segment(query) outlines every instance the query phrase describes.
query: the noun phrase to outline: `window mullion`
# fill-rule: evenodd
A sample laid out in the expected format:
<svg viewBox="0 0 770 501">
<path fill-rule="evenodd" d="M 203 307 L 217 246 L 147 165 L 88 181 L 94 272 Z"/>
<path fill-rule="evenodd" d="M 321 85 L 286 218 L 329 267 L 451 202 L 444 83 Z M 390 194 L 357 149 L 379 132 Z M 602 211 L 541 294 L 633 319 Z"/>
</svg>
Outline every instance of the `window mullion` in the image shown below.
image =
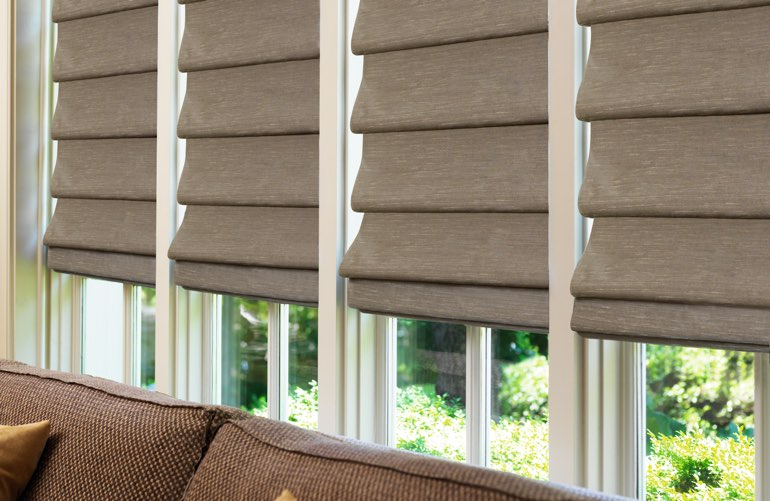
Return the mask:
<svg viewBox="0 0 770 501">
<path fill-rule="evenodd" d="M 375 396 L 375 442 L 392 447 L 396 445 L 395 435 L 396 421 L 397 369 L 397 318 L 381 316 L 377 316 L 376 323 Z"/>
<path fill-rule="evenodd" d="M 770 500 L 770 354 L 757 352 L 754 356 L 755 388 L 755 401 L 754 405 L 755 423 L 755 492 L 757 500 Z"/>
<path fill-rule="evenodd" d="M 72 276 L 71 289 L 71 319 L 69 335 L 70 339 L 70 371 L 76 374 L 82 373 L 83 367 L 83 357 L 82 359 L 84 328 L 83 329 L 84 306 L 84 281 L 83 277 L 77 276 Z"/>
<path fill-rule="evenodd" d="M 289 306 L 285 304 L 269 303 L 268 308 L 268 394 L 267 398 L 268 406 L 268 415 L 271 419 L 282 420 L 288 419 L 289 382 Z"/>
<path fill-rule="evenodd" d="M 467 447 L 467 462 L 479 466 L 487 466 L 489 461 L 490 424 L 491 414 L 491 329 L 473 326 L 468 326 L 466 338 L 466 425 Z"/>
<path fill-rule="evenodd" d="M 141 288 L 128 284 L 124 284 L 123 289 L 123 335 L 124 345 L 123 349 L 124 357 L 123 368 L 124 372 L 123 383 L 139 387 L 140 382 L 141 356 Z"/>
</svg>

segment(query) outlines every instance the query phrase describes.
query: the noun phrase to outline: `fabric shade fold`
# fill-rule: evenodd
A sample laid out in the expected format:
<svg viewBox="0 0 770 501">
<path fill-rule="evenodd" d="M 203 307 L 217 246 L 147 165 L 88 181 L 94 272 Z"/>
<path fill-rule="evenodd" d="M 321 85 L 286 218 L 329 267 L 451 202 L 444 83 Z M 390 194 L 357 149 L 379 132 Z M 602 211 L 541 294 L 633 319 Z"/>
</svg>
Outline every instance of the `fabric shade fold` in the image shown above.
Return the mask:
<svg viewBox="0 0 770 501">
<path fill-rule="evenodd" d="M 53 21 L 59 23 L 75 19 L 80 19 L 112 13 L 125 11 L 158 5 L 158 0 L 53 0 Z"/>
<path fill-rule="evenodd" d="M 345 256 L 339 273 L 349 279 L 348 305 L 369 313 L 548 332 L 548 66 L 547 1 L 515 3 L 494 0 L 477 5 L 464 2 L 422 2 L 361 0 L 353 38 L 353 52 L 365 55 L 363 78 L 351 119 L 351 131 L 363 134 L 363 158 L 352 196 L 352 209 L 365 213 L 360 231 Z"/>
<path fill-rule="evenodd" d="M 187 139 L 186 161 L 177 193 L 178 203 L 187 205 L 184 220 L 169 250 L 169 257 L 175 260 L 174 282 L 188 289 L 241 296 L 283 303 L 314 305 L 318 302 L 318 235 L 319 3 L 306 0 L 210 0 L 186 3 L 186 22 L 179 60 L 180 70 L 187 72 L 187 89 L 178 127 L 178 136 Z"/>
<path fill-rule="evenodd" d="M 59 199 L 43 242 L 48 247 L 47 262 L 51 269 L 64 273 L 150 286 L 154 284 L 155 270 L 156 175 L 157 1 L 137 0 L 74 1 L 56 0 L 53 5 L 55 21 L 59 22 L 53 76 L 59 84 L 58 100 L 52 127 L 52 138 L 58 141 L 56 165 L 51 185 L 51 195 Z"/>
<path fill-rule="evenodd" d="M 765 191 L 770 182 L 767 160 L 770 156 L 770 100 L 767 34 L 770 23 L 770 2 L 703 0 L 645 2 L 635 1 L 582 0 L 577 10 L 582 24 L 593 24 L 591 53 L 577 101 L 577 115 L 592 122 L 590 155 L 579 205 L 584 216 L 595 218 L 590 241 L 573 277 L 572 292 L 576 299 L 571 326 L 585 337 L 770 352 L 770 241 L 770 206 Z"/>
</svg>

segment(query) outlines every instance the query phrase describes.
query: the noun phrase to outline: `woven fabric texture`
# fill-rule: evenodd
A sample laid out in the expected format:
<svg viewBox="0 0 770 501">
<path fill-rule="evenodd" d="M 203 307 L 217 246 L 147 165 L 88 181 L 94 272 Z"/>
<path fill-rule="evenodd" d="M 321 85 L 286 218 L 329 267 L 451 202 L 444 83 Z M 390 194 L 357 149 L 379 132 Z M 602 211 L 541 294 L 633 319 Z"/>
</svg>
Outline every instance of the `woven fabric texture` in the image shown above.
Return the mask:
<svg viewBox="0 0 770 501">
<path fill-rule="evenodd" d="M 427 1 L 423 2 L 362 0 L 353 34 L 353 52 L 364 55 L 363 78 L 351 119 L 351 131 L 363 134 L 363 158 L 352 196 L 353 209 L 365 213 L 361 230 L 343 260 L 340 273 L 350 279 L 348 304 L 368 312 L 448 321 L 530 328 L 539 332 L 547 331 L 548 277 L 548 64 L 547 1 L 515 2 L 493 0 L 480 3 Z"/>
<path fill-rule="evenodd" d="M 571 327 L 587 337 L 765 351 L 770 350 L 770 280 L 766 271 L 770 266 L 770 204 L 767 199 L 770 120 L 770 46 L 766 43 L 770 21 L 770 2 L 702 0 L 640 2 L 636 0 L 583 0 L 577 9 L 582 23 L 593 24 L 591 51 L 577 103 L 577 117 L 592 122 L 590 156 L 580 198 L 580 211 L 586 216 L 595 218 L 590 241 L 573 277 L 572 292 L 576 299 Z"/>
<path fill-rule="evenodd" d="M 47 371 L 12 362 L 0 361 L 0 425 L 16 425 L 43 420 L 51 420 L 51 434 L 37 469 L 21 499 L 28 500 L 181 499 L 185 490 L 215 431 L 227 419 L 245 417 L 239 411 L 201 406 L 97 378 Z"/>
<path fill-rule="evenodd" d="M 770 5 L 770 1 L 766 0 L 578 0 L 577 9 L 577 17 L 580 24 L 588 26 L 606 22 L 661 16 L 665 16 L 741 8 Z"/>
<path fill-rule="evenodd" d="M 418 499 L 443 501 L 472 499 L 481 501 L 506 500 L 548 501 L 569 500 L 575 501 L 612 499 L 612 497 L 535 481 L 508 474 L 326 435 L 301 429 L 292 425 L 259 418 L 225 424 L 218 432 L 196 474 L 185 497 L 189 500 L 227 499 L 232 500 L 259 499 L 275 499 L 287 488 L 298 499 L 328 500 L 353 499 Z"/>
<path fill-rule="evenodd" d="M 178 127 L 179 136 L 188 139 L 186 161 L 178 191 L 178 202 L 189 206 L 182 225 L 168 253 L 176 261 L 175 282 L 189 289 L 225 293 L 297 304 L 317 304 L 318 220 L 319 41 L 320 7 L 316 0 L 211 0 L 187 3 L 185 31 L 180 54 L 180 70 L 188 72 L 187 89 Z"/>
<path fill-rule="evenodd" d="M 76 19 L 80 19 L 99 15 L 157 5 L 158 0 L 54 0 L 53 5 L 53 21 L 56 23 Z"/>
<path fill-rule="evenodd" d="M 157 83 L 157 1 L 136 0 L 78 1 L 56 0 L 54 4 L 54 19 L 58 21 L 57 49 L 54 61 L 53 77 L 59 84 L 58 100 L 52 126 L 52 138 L 58 141 L 58 154 L 52 182 L 51 195 L 60 199 L 43 243 L 48 246 L 48 266 L 56 271 L 149 286 L 154 283 Z"/>
<path fill-rule="evenodd" d="M 357 54 L 366 54 L 495 38 L 548 31 L 547 10 L 540 1 L 512 2 L 508 0 L 488 0 L 484 2 L 468 2 L 464 0 L 424 0 L 417 2 L 410 0 L 390 0 L 386 2 L 366 1 L 360 4 L 352 39 L 352 50 Z"/>
</svg>

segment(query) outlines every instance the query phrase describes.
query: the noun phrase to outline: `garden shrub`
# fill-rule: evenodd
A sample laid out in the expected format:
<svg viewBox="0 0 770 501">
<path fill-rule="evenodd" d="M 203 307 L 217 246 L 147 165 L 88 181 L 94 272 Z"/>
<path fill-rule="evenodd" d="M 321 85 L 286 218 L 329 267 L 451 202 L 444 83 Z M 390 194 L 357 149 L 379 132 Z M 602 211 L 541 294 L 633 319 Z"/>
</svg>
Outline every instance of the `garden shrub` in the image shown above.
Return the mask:
<svg viewBox="0 0 770 501">
<path fill-rule="evenodd" d="M 694 501 L 749 500 L 754 498 L 754 439 L 738 432 L 731 438 L 719 438 L 707 436 L 702 430 L 671 436 L 651 434 L 652 454 L 647 457 L 646 479 L 647 499 Z"/>
</svg>

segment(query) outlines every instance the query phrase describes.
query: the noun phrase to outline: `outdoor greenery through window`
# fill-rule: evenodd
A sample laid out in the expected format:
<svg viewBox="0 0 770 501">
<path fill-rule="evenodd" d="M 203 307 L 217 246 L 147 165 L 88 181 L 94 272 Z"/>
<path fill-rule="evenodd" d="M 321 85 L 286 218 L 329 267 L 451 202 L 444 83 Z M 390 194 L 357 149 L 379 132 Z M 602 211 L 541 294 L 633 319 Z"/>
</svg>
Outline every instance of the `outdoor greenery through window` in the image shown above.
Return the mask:
<svg viewBox="0 0 770 501">
<path fill-rule="evenodd" d="M 743 352 L 651 345 L 646 346 L 647 405 L 646 490 L 648 499 L 683 500 L 743 500 L 754 499 L 755 476 L 754 421 L 754 354 Z"/>
<path fill-rule="evenodd" d="M 548 335 L 516 331 L 492 329 L 492 416 L 490 446 L 490 467 L 541 480 L 548 480 Z"/>
<path fill-rule="evenodd" d="M 395 434 L 397 447 L 460 461 L 466 460 L 466 326 L 406 319 L 397 319 L 397 401 Z M 492 329 L 491 395 L 490 467 L 538 479 L 548 479 L 548 341 L 545 335 L 514 331 Z"/>
<path fill-rule="evenodd" d="M 466 387 L 466 329 L 464 325 L 440 323 L 406 319 L 399 319 L 397 323 L 397 385 L 395 433 L 396 447 L 464 462 L 466 456 L 466 421 L 465 417 Z"/>
<path fill-rule="evenodd" d="M 141 294 L 141 354 L 140 377 L 140 384 L 142 388 L 153 390 L 155 389 L 155 332 L 156 298 L 156 290 L 153 288 L 142 287 L 140 292 Z"/>
<path fill-rule="evenodd" d="M 288 333 L 268 332 L 269 318 L 269 306 L 267 302 L 231 296 L 222 296 L 222 402 L 227 405 L 238 407 L 261 416 L 268 416 L 268 335 L 288 335 L 289 352 L 288 381 L 288 421 L 307 428 L 317 428 L 317 359 L 318 353 L 317 308 L 288 305 Z"/>
</svg>

